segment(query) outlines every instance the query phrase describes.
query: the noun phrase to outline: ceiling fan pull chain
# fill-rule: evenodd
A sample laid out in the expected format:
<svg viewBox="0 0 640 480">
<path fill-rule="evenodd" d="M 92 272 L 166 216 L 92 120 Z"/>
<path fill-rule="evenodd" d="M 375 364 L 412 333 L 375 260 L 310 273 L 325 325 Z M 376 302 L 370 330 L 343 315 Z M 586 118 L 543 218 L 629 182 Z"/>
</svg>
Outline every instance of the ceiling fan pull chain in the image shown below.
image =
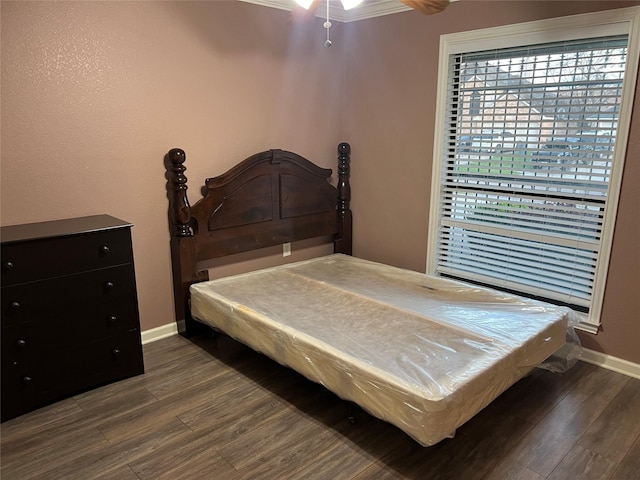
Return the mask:
<svg viewBox="0 0 640 480">
<path fill-rule="evenodd" d="M 330 32 L 329 30 L 332 25 L 330 21 L 329 7 L 330 1 L 326 0 L 326 21 L 323 25 L 326 30 L 326 40 L 324 44 L 325 47 L 329 47 L 333 44 L 332 43 L 330 39 Z"/>
</svg>

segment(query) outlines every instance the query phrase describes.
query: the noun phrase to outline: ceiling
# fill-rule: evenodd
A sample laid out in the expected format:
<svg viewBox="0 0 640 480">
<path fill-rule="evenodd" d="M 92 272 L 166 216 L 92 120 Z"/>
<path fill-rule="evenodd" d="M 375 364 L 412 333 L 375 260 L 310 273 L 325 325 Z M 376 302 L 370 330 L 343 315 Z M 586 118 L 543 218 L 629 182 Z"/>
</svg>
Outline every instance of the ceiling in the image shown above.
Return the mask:
<svg viewBox="0 0 640 480">
<path fill-rule="evenodd" d="M 348 22 L 386 15 L 411 10 L 411 9 L 398 0 L 364 0 L 362 4 L 357 7 L 347 11 L 342 8 L 341 2 L 335 1 L 331 1 L 330 6 L 330 12 L 331 20 L 335 20 L 343 22 Z M 296 5 L 294 0 L 238 0 L 244 2 L 291 11 Z M 326 14 L 326 10 L 325 6 L 327 0 L 323 0 L 321 6 L 317 9 L 316 16 L 324 18 Z"/>
</svg>

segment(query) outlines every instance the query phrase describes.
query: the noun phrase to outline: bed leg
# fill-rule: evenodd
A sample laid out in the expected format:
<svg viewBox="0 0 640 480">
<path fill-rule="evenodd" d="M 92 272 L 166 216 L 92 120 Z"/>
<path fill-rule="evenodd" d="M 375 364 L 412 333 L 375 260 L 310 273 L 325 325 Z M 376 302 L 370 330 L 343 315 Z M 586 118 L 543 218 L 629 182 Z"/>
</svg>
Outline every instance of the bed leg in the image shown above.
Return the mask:
<svg viewBox="0 0 640 480">
<path fill-rule="evenodd" d="M 181 335 L 187 338 L 191 338 L 205 333 L 208 329 L 208 327 L 201 323 L 191 318 L 190 314 L 186 313 L 184 319 L 177 322 L 178 326 L 178 330 Z"/>
<path fill-rule="evenodd" d="M 356 423 L 355 412 L 355 406 L 352 402 L 348 402 L 347 405 L 347 416 L 349 423 L 354 424 Z"/>
</svg>

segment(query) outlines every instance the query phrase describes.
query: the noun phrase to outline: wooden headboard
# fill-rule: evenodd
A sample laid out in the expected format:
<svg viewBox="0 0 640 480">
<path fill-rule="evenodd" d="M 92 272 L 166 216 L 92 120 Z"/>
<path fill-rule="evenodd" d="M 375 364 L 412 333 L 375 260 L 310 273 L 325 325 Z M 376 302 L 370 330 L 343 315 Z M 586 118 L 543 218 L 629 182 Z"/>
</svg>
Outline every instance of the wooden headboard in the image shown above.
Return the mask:
<svg viewBox="0 0 640 480">
<path fill-rule="evenodd" d="M 251 156 L 220 176 L 206 179 L 202 189 L 203 197 L 191 206 L 187 198 L 186 153 L 178 147 L 169 151 L 166 158 L 172 264 L 176 320 L 180 334 L 188 336 L 200 330 L 197 323 L 190 316 L 188 305 L 189 286 L 196 282 L 208 280 L 208 271 L 197 267 L 203 261 L 257 249 L 310 238 L 325 236 L 332 238 L 335 253 L 352 254 L 352 217 L 350 209 L 350 189 L 349 180 L 350 145 L 342 142 L 338 147 L 338 174 L 337 187 L 330 183 L 332 169 L 325 169 L 294 153 L 282 150 L 269 150 Z"/>
</svg>

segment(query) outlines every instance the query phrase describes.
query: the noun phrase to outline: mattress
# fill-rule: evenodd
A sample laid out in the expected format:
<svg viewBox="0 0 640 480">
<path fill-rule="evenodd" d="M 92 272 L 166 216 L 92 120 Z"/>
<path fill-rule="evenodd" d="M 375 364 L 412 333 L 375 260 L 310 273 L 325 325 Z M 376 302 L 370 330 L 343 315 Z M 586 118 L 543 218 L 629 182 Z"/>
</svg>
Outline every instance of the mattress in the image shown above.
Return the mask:
<svg viewBox="0 0 640 480">
<path fill-rule="evenodd" d="M 373 415 L 397 426 L 426 447 L 454 435 L 456 430 L 510 386 L 547 358 L 564 344 L 570 310 L 541 302 L 338 254 L 191 285 L 191 308 L 193 317 L 323 385 L 343 399 L 354 402 Z"/>
</svg>

